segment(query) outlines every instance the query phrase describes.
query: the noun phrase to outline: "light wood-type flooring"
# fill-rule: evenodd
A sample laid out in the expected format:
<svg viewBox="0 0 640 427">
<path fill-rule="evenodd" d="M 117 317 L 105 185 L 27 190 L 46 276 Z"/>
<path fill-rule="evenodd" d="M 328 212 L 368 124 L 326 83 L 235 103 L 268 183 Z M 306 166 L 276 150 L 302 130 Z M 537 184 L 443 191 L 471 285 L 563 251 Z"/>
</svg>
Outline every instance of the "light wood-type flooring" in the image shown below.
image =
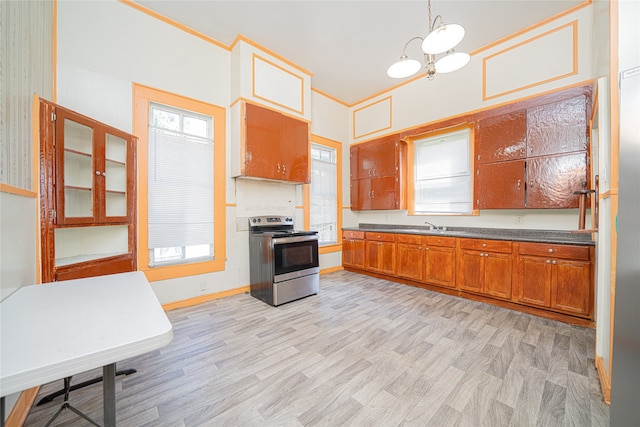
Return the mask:
<svg viewBox="0 0 640 427">
<path fill-rule="evenodd" d="M 321 276 L 321 294 L 277 307 L 270 306 L 244 293 L 167 313 L 174 326 L 174 340 L 164 349 L 118 363 L 119 368 L 137 368 L 138 373 L 116 379 L 118 426 L 324 426 L 609 426 L 609 409 L 602 399 L 594 363 L 594 331 L 497 307 L 353 273 L 341 271 Z M 71 393 L 70 403 L 102 424 L 102 385 L 96 385 Z M 32 409 L 25 426 L 43 426 L 61 403 L 60 397 L 52 402 Z M 86 422 L 66 409 L 55 425 L 86 426 Z M 38 398 L 60 387 L 62 380 L 43 386 Z M 75 377 L 75 382 L 101 375 L 101 368 Z"/>
</svg>

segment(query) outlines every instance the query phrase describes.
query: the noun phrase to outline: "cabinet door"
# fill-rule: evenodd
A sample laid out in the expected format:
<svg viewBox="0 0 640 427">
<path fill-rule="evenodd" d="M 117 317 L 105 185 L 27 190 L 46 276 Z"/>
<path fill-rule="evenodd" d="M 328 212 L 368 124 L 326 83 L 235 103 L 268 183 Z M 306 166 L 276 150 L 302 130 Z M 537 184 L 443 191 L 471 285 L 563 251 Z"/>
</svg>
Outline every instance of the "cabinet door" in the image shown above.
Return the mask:
<svg viewBox="0 0 640 427">
<path fill-rule="evenodd" d="M 460 290 L 482 293 L 483 289 L 483 263 L 484 259 L 480 252 L 467 250 L 462 250 L 459 256 L 459 261 L 458 270 L 460 274 L 457 276 L 458 286 Z"/>
<path fill-rule="evenodd" d="M 57 225 L 72 224 L 93 223 L 97 222 L 97 214 L 100 209 L 97 185 L 102 185 L 101 166 L 99 157 L 96 152 L 102 144 L 100 140 L 101 136 L 96 123 L 89 119 L 62 108 L 56 108 L 56 115 L 55 155 L 57 189 L 56 196 L 56 221 Z"/>
<path fill-rule="evenodd" d="M 551 307 L 551 276 L 552 272 L 550 259 L 526 256 L 520 256 L 518 262 L 519 262 L 518 277 L 519 282 L 517 300 L 523 303 L 544 307 Z"/>
<path fill-rule="evenodd" d="M 362 178 L 387 176 L 396 174 L 397 158 L 397 147 L 398 137 L 396 134 L 376 140 L 365 143 L 359 145 L 358 150 L 358 177 Z"/>
<path fill-rule="evenodd" d="M 378 241 L 373 241 L 365 240 L 365 269 L 373 271 L 377 271 L 379 269 L 380 259 L 382 255 L 381 248 Z"/>
<path fill-rule="evenodd" d="M 395 272 L 396 257 L 395 253 L 396 245 L 395 243 L 387 242 L 379 242 L 379 259 L 378 270 L 382 273 L 393 275 Z"/>
<path fill-rule="evenodd" d="M 423 262 L 424 258 L 423 253 L 422 246 L 420 245 L 405 243 L 397 243 L 396 247 L 397 255 L 397 260 L 396 264 L 397 268 L 396 274 L 401 277 L 403 277 L 418 281 L 422 280 L 423 272 Z"/>
<path fill-rule="evenodd" d="M 308 123 L 288 116 L 282 115 L 281 122 L 281 152 L 280 171 L 284 180 L 303 183 L 309 183 L 309 128 Z"/>
<path fill-rule="evenodd" d="M 356 188 L 355 194 L 353 195 L 351 208 L 354 210 L 367 210 L 372 209 L 372 204 L 373 202 L 371 192 L 371 179 L 360 179 L 352 181 L 354 189 Z M 355 206 L 353 202 L 353 201 L 355 201 Z"/>
<path fill-rule="evenodd" d="M 491 163 L 512 160 L 521 159 L 526 157 L 526 140 L 527 132 L 526 109 L 514 112 L 492 117 L 479 121 L 477 129 L 476 144 L 479 163 Z"/>
<path fill-rule="evenodd" d="M 484 283 L 483 292 L 489 295 L 505 299 L 511 299 L 512 291 L 512 254 L 484 253 L 484 273 L 483 277 Z"/>
<path fill-rule="evenodd" d="M 525 162 L 523 160 L 496 163 L 482 164 L 479 167 L 477 177 L 477 203 L 479 209 L 495 209 L 524 208 L 525 204 Z"/>
<path fill-rule="evenodd" d="M 531 108 L 527 112 L 527 149 L 529 157 L 572 152 L 579 151 L 584 151 L 588 150 L 587 127 L 587 99 L 585 95 L 576 97 L 553 103 Z"/>
<path fill-rule="evenodd" d="M 541 157 L 527 160 L 527 183 L 526 208 L 577 208 L 579 204 L 579 196 L 571 194 L 575 191 L 582 189 L 582 183 L 587 181 L 587 166 L 586 153 L 577 153 L 557 156 Z"/>
<path fill-rule="evenodd" d="M 104 200 L 98 203 L 105 208 L 100 210 L 101 222 L 123 222 L 127 220 L 133 209 L 135 193 L 135 142 L 129 134 L 113 129 L 108 129 L 105 134 L 104 141 L 104 160 L 100 163 L 104 164 L 101 174 L 104 187 Z"/>
<path fill-rule="evenodd" d="M 362 180 L 365 181 L 370 181 L 370 195 L 371 203 L 369 209 L 376 210 L 388 210 L 397 209 L 399 206 L 399 192 L 398 177 L 394 176 L 387 176 L 376 178 L 372 178 L 369 180 Z"/>
<path fill-rule="evenodd" d="M 425 249 L 425 269 L 424 280 L 428 283 L 453 288 L 455 288 L 455 267 L 456 263 L 455 256 L 455 248 L 450 247 L 428 246 Z"/>
<path fill-rule="evenodd" d="M 281 150 L 279 149 L 281 140 L 280 132 L 282 115 L 277 112 L 250 104 L 246 104 L 246 113 L 245 117 L 246 123 L 245 172 L 246 176 L 258 177 L 270 179 L 282 179 L 283 175 L 280 169 L 281 157 Z"/>
<path fill-rule="evenodd" d="M 560 259 L 552 261 L 553 271 L 551 292 L 551 307 L 557 309 L 576 314 L 583 315 L 588 315 L 591 311 L 591 291 L 592 287 L 590 262 L 566 260 Z"/>
<path fill-rule="evenodd" d="M 364 268 L 364 240 L 347 239 L 343 239 L 342 249 L 343 259 L 343 265 L 358 268 Z"/>
<path fill-rule="evenodd" d="M 358 145 L 350 146 L 350 179 L 355 180 L 361 178 L 365 178 L 359 176 L 358 171 L 358 162 L 359 156 Z"/>
</svg>

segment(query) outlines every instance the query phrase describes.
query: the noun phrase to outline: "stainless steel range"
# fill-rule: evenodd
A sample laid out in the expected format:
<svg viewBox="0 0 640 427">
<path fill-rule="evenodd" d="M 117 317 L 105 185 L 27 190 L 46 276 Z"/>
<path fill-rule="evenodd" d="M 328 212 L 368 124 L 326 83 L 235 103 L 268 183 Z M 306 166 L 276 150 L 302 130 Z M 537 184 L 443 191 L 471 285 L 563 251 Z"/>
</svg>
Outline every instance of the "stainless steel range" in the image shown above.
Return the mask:
<svg viewBox="0 0 640 427">
<path fill-rule="evenodd" d="M 319 293 L 318 231 L 302 231 L 294 230 L 293 218 L 286 216 L 259 216 L 249 218 L 250 260 L 250 291 L 251 295 L 269 304 L 276 306 L 311 295 Z"/>
</svg>

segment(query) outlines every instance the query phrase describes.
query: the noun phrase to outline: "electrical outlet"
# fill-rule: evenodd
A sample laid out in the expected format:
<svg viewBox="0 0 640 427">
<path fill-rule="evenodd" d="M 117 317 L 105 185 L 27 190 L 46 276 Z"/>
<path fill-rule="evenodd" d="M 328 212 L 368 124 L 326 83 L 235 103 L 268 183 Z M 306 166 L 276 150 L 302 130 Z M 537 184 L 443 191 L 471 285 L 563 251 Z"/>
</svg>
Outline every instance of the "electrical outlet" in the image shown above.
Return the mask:
<svg viewBox="0 0 640 427">
<path fill-rule="evenodd" d="M 521 215 L 517 215 L 515 219 L 515 224 L 523 224 L 523 216 Z"/>
</svg>

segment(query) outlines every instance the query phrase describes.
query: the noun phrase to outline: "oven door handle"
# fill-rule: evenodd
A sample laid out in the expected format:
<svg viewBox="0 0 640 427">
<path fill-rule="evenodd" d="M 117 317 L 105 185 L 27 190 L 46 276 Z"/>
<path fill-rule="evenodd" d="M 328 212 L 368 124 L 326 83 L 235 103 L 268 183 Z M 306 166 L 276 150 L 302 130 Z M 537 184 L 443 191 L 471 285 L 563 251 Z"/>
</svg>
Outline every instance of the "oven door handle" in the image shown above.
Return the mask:
<svg viewBox="0 0 640 427">
<path fill-rule="evenodd" d="M 271 239 L 272 245 L 292 243 L 319 240 L 319 236 L 317 235 L 307 235 L 303 236 L 295 236 L 291 237 L 275 238 Z"/>
</svg>

